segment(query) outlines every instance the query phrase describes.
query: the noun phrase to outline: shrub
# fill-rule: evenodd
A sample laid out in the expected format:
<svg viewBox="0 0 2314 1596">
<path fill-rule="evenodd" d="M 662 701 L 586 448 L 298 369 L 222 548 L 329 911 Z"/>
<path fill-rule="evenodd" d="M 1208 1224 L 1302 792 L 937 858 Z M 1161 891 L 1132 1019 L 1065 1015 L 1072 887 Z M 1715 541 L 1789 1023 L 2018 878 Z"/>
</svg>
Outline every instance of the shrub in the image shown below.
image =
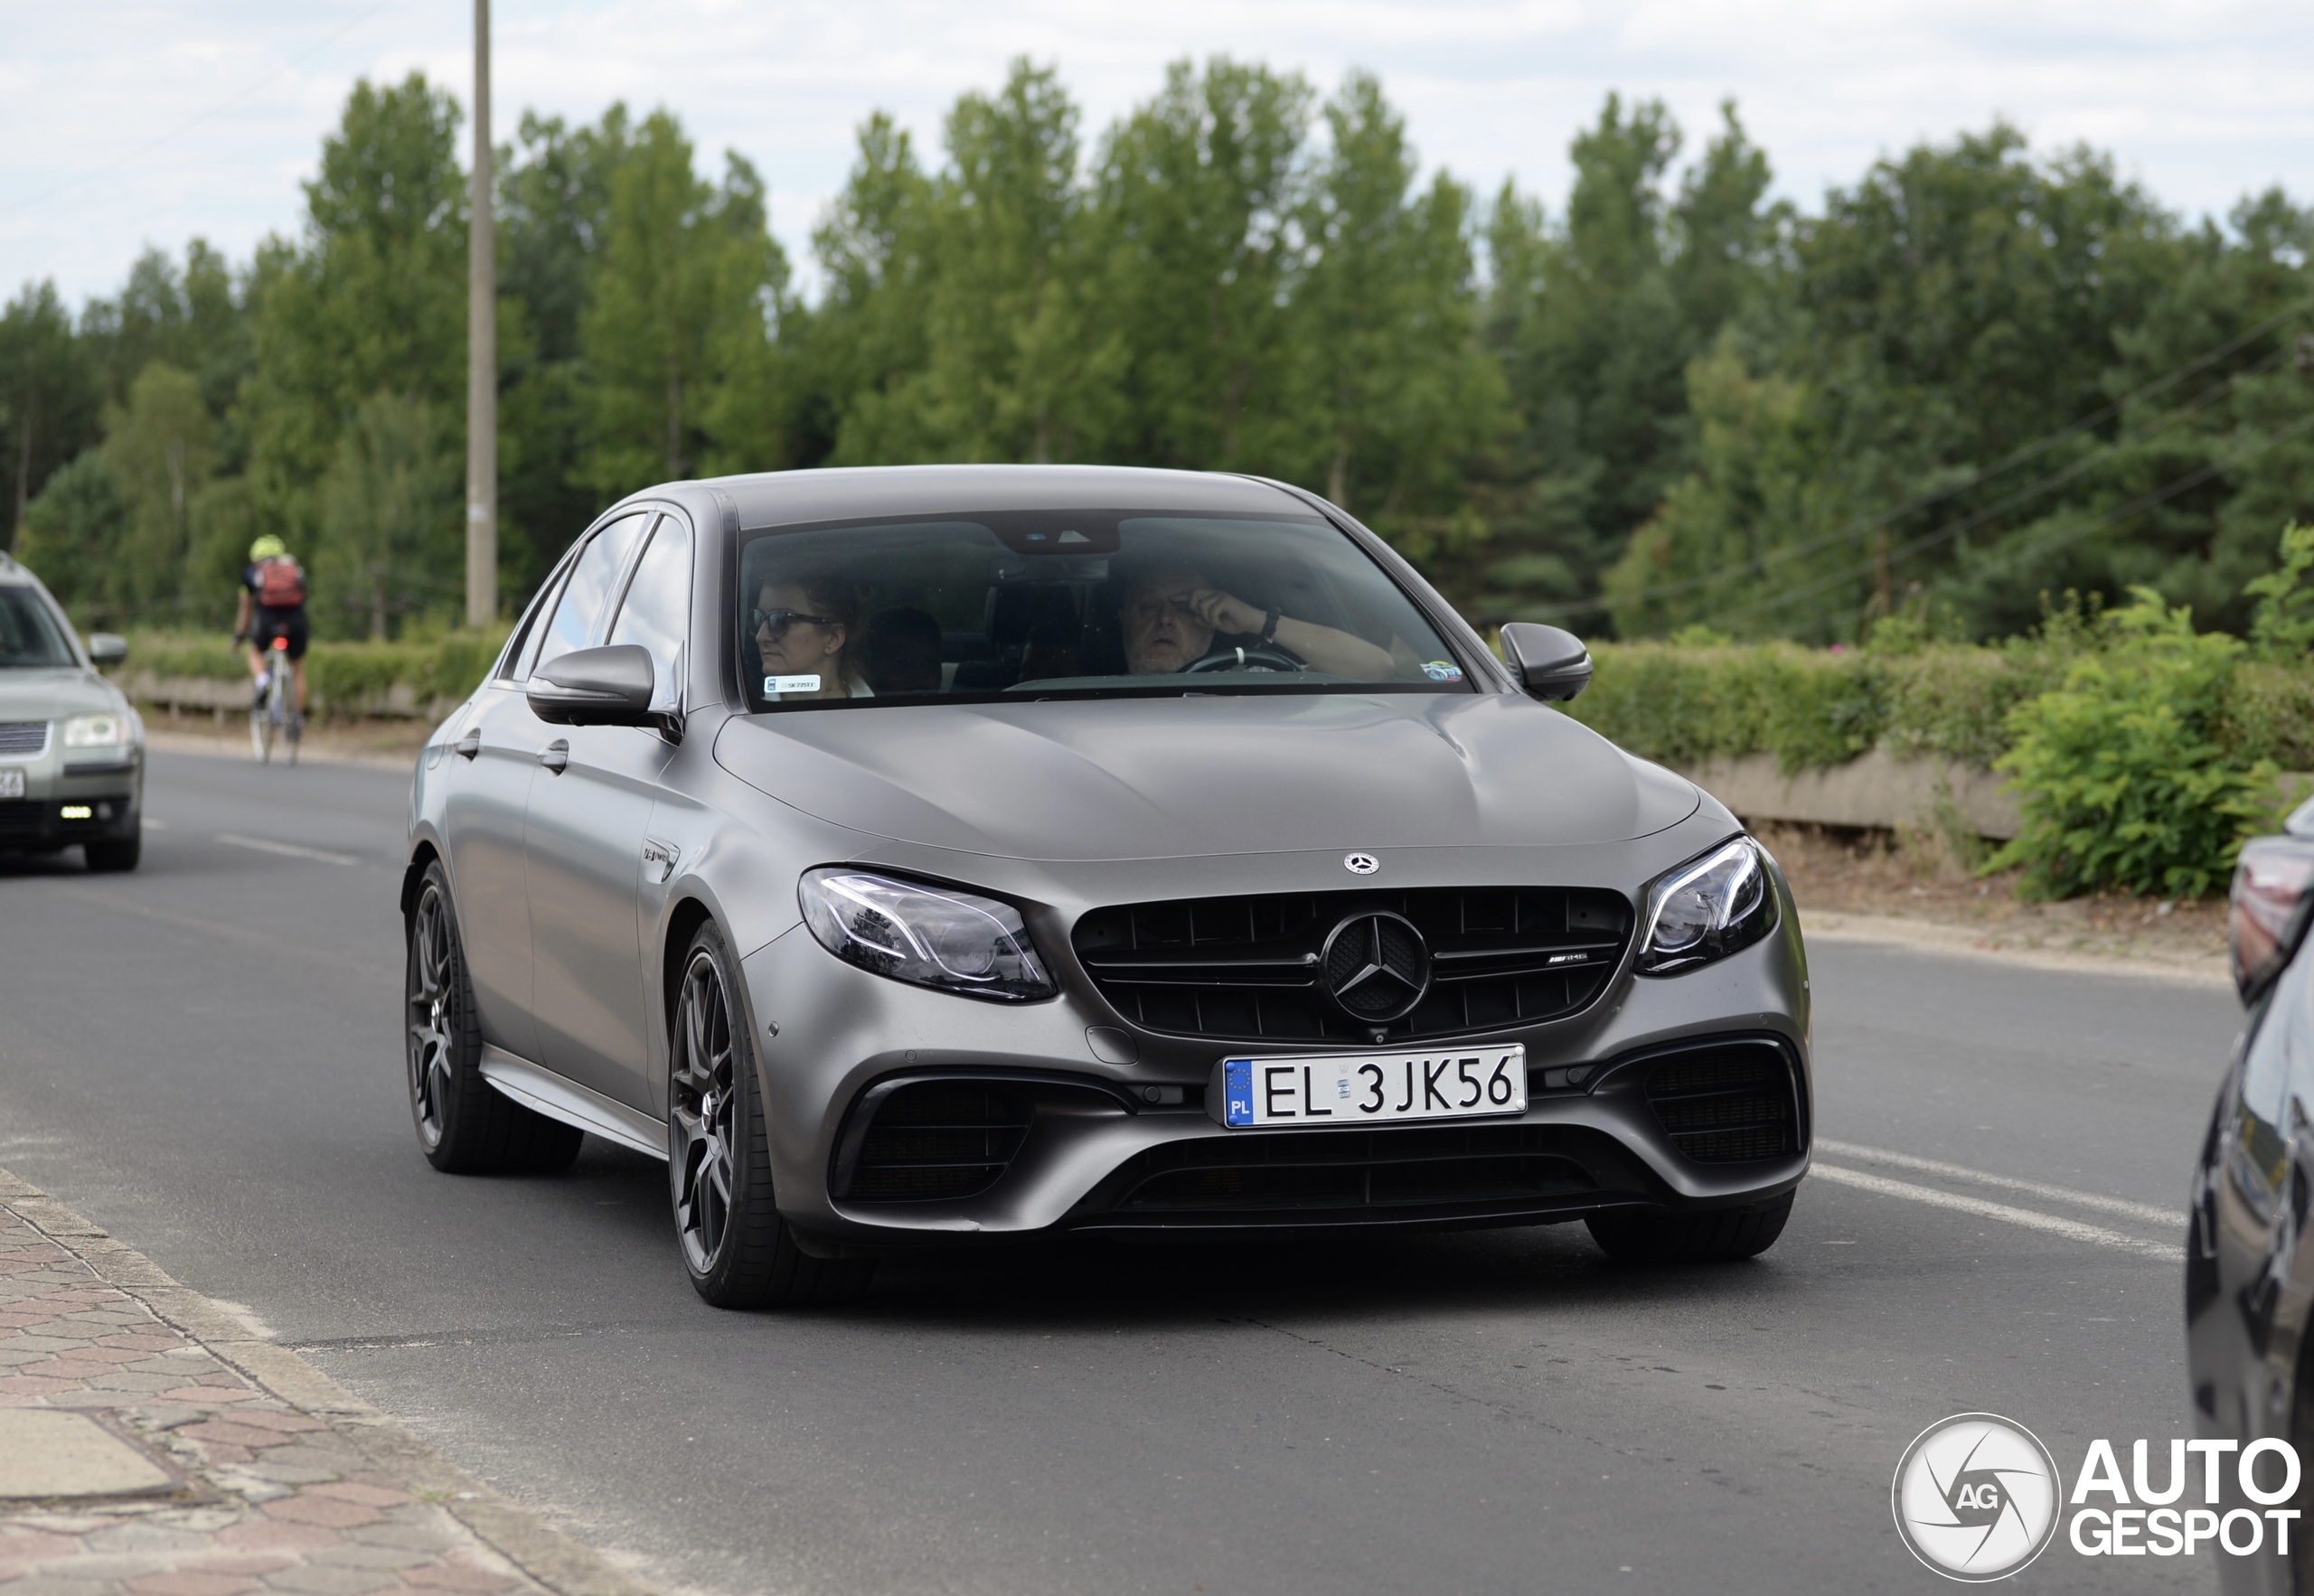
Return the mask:
<svg viewBox="0 0 2314 1596">
<path fill-rule="evenodd" d="M 2168 610 L 2152 589 L 2137 588 L 2135 605 L 2106 618 L 2107 647 L 2072 660 L 2058 688 L 2017 704 L 2006 719 L 2013 746 L 1994 765 L 2009 775 L 2022 808 L 2022 832 L 1987 861 L 1988 870 L 2022 866 L 2021 890 L 2030 896 L 2057 897 L 2107 889 L 2194 897 L 2210 891 L 2225 878 L 2243 837 L 2270 816 L 2274 771 L 2262 761 L 2243 768 L 2219 742 L 2226 690 L 2244 645 L 2228 635 L 2195 634 L 2187 609 Z"/>
</svg>

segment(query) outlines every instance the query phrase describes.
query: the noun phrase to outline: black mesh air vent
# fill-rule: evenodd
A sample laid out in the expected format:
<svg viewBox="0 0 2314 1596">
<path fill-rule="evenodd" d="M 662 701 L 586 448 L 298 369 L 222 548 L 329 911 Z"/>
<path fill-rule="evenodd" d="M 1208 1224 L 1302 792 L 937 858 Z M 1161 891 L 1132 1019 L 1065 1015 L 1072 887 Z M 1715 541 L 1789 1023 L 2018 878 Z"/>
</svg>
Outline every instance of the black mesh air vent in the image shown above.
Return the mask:
<svg viewBox="0 0 2314 1596">
<path fill-rule="evenodd" d="M 52 805 L 33 800 L 0 801 L 0 838 L 34 836 L 40 833 L 52 811 Z"/>
<path fill-rule="evenodd" d="M 1792 1069 L 1781 1048 L 1766 1041 L 1725 1043 L 1678 1056 L 1652 1066 L 1646 1082 L 1645 1094 L 1660 1124 L 1680 1152 L 1699 1163 L 1726 1163 L 1787 1157 L 1799 1151 L 1799 1131 Z"/>
<path fill-rule="evenodd" d="M 1080 917 L 1072 938 L 1077 956 L 1101 992 L 1126 1019 L 1150 1030 L 1240 1041 L 1369 1041 L 1378 1023 L 1352 1018 L 1337 1006 L 1322 980 L 1321 959 L 1330 933 L 1347 917 L 1375 909 L 1405 917 L 1419 934 L 1430 963 L 1429 990 L 1411 1012 L 1383 1026 L 1390 1041 L 1493 1029 L 1564 1017 L 1595 1000 L 1620 962 L 1631 930 L 1632 908 L 1619 892 L 1585 888 L 1491 887 L 1366 890 L 1192 899 L 1105 907 Z"/>
<path fill-rule="evenodd" d="M 1150 1148 L 1116 1172 L 1116 1199 L 1094 1224 L 1232 1223 L 1269 1224 L 1542 1208 L 1639 1184 L 1623 1158 L 1594 1131 L 1562 1125 L 1431 1125 L 1393 1130 L 1256 1132 L 1240 1131 Z"/>
<path fill-rule="evenodd" d="M 863 1203 L 931 1201 L 969 1197 L 988 1189 L 1010 1165 L 1024 1137 L 1031 1116 L 1027 1104 L 1013 1094 L 980 1083 L 929 1081 L 902 1085 L 877 1104 L 844 1196 L 851 1201 Z"/>
</svg>

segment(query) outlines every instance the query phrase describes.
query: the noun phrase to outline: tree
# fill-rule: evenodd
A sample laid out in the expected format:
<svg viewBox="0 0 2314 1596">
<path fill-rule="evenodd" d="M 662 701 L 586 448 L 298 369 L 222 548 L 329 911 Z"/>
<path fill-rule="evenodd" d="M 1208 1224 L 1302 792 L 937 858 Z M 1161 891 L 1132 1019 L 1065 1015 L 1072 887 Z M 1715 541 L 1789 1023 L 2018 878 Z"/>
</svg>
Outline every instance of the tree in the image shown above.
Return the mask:
<svg viewBox="0 0 2314 1596">
<path fill-rule="evenodd" d="M 129 603 L 121 585 L 127 571 L 117 555 L 127 515 L 119 486 L 100 450 L 89 448 L 50 475 L 38 496 L 27 506 L 16 552 L 76 617 L 110 618 L 127 614 Z"/>
<path fill-rule="evenodd" d="M 384 639 L 393 618 L 438 602 L 462 539 L 462 461 L 425 402 L 408 395 L 386 392 L 364 400 L 341 436 L 323 488 L 325 538 L 316 562 L 316 582 L 334 592 L 336 603 L 315 607 L 325 614 L 364 616 L 371 638 Z"/>
<path fill-rule="evenodd" d="M 399 391 L 454 410 L 464 404 L 466 347 L 466 183 L 454 153 L 460 112 L 450 98 L 414 72 L 398 87 L 357 82 L 336 133 L 324 141 L 319 176 L 306 185 L 308 221 L 301 245 L 269 270 L 260 258 L 254 333 L 256 369 L 243 399 L 252 471 L 261 493 L 281 501 L 291 524 L 310 530 L 319 523 L 313 489 L 332 463 L 339 433 L 360 405 L 379 391 Z"/>
<path fill-rule="evenodd" d="M 123 565 L 117 595 L 144 615 L 162 610 L 181 591 L 190 546 L 190 510 L 213 468 L 212 424 L 197 380 L 184 370 L 157 360 L 148 363 L 129 386 L 126 404 L 107 407 L 102 455 L 119 490 L 127 518 L 115 556 Z"/>
<path fill-rule="evenodd" d="M 1115 441 L 1114 456 L 1146 465 L 1228 469 L 1271 465 L 1280 451 L 1292 363 L 1287 302 L 1299 273 L 1295 221 L 1303 201 L 1304 154 L 1313 96 L 1302 78 L 1217 58 L 1200 78 L 1187 61 L 1171 66 L 1163 91 L 1121 123 L 1103 143 L 1091 210 L 1103 321 L 1122 337 L 1124 361 L 1117 376 L 1127 418 Z"/>
<path fill-rule="evenodd" d="M 1477 303 L 1468 232 L 1470 196 L 1444 174 L 1418 195 L 1412 190 L 1416 165 L 1403 127 L 1371 76 L 1354 74 L 1323 111 L 1332 146 L 1316 171 L 1296 219 L 1310 258 L 1292 305 L 1297 437 L 1292 474 L 1366 520 L 1420 560 L 1468 545 L 1485 533 L 1463 489 L 1462 465 L 1492 440 L 1504 420 L 1500 376 L 1476 343 Z"/>
<path fill-rule="evenodd" d="M 764 186 L 751 165 L 731 154 L 720 187 L 694 175 L 691 146 L 670 114 L 659 110 L 644 120 L 610 175 L 602 240 L 589 274 L 588 303 L 578 324 L 594 390 L 588 438 L 577 474 L 606 495 L 623 494 L 652 481 L 691 475 L 709 447 L 706 420 L 738 353 L 768 336 L 767 319 L 786 283 L 785 258 L 768 233 Z"/>
<path fill-rule="evenodd" d="M 0 437 L 7 446 L 0 456 L 0 483 L 5 483 L 10 509 L 8 548 L 13 546 L 30 502 L 53 470 L 77 455 L 96 431 L 98 401 L 85 352 L 79 344 L 52 282 L 27 284 L 0 315 Z"/>
</svg>

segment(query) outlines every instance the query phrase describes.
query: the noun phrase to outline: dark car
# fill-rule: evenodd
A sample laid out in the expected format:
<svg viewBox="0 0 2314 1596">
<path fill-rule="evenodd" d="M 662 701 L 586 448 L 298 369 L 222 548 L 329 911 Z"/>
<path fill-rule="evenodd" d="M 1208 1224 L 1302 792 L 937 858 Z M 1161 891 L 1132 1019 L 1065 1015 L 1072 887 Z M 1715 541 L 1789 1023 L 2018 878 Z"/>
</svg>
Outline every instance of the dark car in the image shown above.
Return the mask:
<svg viewBox="0 0 2314 1596">
<path fill-rule="evenodd" d="M 2186 1277 L 2188 1356 L 2196 1425 L 2204 1438 L 2234 1440 L 2245 1449 L 2264 1437 L 2285 1441 L 2314 1467 L 2314 1339 L 2307 1334 L 2314 1298 L 2314 1248 L 2306 1247 L 2314 1116 L 2314 958 L 2304 952 L 2314 906 L 2314 801 L 2292 813 L 2281 836 L 2256 839 L 2243 847 L 2232 887 L 2231 939 L 2234 973 L 2248 1015 L 2208 1127 L 2193 1183 Z M 2276 1535 L 2264 1533 L 2257 1554 L 2220 1558 L 2222 1582 L 2231 1591 L 2289 1592 L 2314 1590 L 2314 1572 L 2296 1548 L 2314 1515 L 2314 1479 L 2304 1479 L 2286 1506 L 2301 1510 L 2288 1557 L 2279 1553 Z M 2222 1470 L 2228 1512 L 2272 1507 L 2246 1497 L 2237 1464 Z M 2271 1453 L 2253 1467 L 2253 1485 L 2270 1496 L 2286 1482 L 2283 1460 Z"/>
<path fill-rule="evenodd" d="M 415 774 L 406 883 L 409 1096 L 422 1149 L 445 1171 L 560 1167 L 588 1131 L 668 1161 L 675 1225 L 697 1289 L 722 1305 L 800 1300 L 855 1289 L 880 1250 L 1058 1230 L 1167 1235 L 1585 1221 L 1609 1252 L 1639 1259 L 1737 1259 L 1773 1243 L 1806 1168 L 1811 1105 L 1806 963 L 1788 892 L 1773 863 L 1726 810 L 1679 776 L 1627 756 L 1555 708 L 1590 678 L 1581 643 L 1547 626 L 1505 626 L 1505 662 L 1380 539 L 1312 494 L 1250 477 L 1085 467 L 926 467 L 807 472 L 668 484 L 616 505 L 562 559 L 483 686 L 430 738 Z"/>
</svg>

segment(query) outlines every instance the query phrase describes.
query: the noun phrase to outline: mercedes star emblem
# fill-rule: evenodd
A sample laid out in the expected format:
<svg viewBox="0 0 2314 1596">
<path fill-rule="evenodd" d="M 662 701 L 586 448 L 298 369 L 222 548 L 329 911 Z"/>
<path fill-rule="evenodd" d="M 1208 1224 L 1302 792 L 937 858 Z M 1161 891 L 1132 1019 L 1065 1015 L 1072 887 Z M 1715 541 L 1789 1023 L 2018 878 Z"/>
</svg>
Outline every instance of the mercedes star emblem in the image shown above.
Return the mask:
<svg viewBox="0 0 2314 1596">
<path fill-rule="evenodd" d="M 1347 1016 L 1361 1023 L 1384 1024 L 1406 1016 L 1422 1000 L 1431 982 L 1431 957 L 1420 933 L 1412 923 L 1397 914 L 1378 911 L 1350 915 L 1334 927 L 1321 953 L 1322 978 L 1327 990 Z"/>
<path fill-rule="evenodd" d="M 1371 854 L 1364 852 L 1352 852 L 1345 856 L 1343 862 L 1345 868 L 1351 873 L 1363 876 L 1376 873 L 1379 868 L 1378 860 Z"/>
</svg>

